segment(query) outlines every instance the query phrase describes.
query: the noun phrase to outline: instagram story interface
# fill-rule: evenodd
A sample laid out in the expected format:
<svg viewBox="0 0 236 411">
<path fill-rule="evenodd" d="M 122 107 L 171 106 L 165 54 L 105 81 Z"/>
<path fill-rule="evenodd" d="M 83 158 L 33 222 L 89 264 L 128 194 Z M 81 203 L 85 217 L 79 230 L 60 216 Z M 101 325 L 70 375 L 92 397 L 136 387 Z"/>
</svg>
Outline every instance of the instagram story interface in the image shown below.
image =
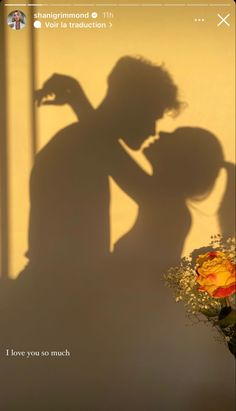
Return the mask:
<svg viewBox="0 0 236 411">
<path fill-rule="evenodd" d="M 235 129 L 235 5 L 234 1 L 138 2 L 105 2 L 73 1 L 67 4 L 59 0 L 55 3 L 36 1 L 32 3 L 0 2 L 0 76 L 2 91 L 0 98 L 1 133 L 0 148 L 0 222 L 0 324 L 2 331 L 0 347 L 1 378 L 4 410 L 162 411 L 234 410 L 236 336 L 235 331 Z"/>
</svg>

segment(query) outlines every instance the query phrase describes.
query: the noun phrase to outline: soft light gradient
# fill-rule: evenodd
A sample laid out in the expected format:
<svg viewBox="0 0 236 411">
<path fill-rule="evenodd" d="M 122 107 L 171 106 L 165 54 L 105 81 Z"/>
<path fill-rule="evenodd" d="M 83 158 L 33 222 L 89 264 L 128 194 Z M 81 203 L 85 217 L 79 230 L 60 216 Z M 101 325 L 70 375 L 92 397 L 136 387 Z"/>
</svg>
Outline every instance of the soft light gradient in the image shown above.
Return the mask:
<svg viewBox="0 0 236 411">
<path fill-rule="evenodd" d="M 42 28 L 34 31 L 34 45 L 36 70 L 34 74 L 37 89 L 41 87 L 44 81 L 54 73 L 68 74 L 78 79 L 95 107 L 105 95 L 107 77 L 117 60 L 124 55 L 140 55 L 156 63 L 164 63 L 179 86 L 181 99 L 188 104 L 185 110 L 175 119 L 167 117 L 158 123 L 158 129 L 170 131 L 182 125 L 203 127 L 213 132 L 220 140 L 223 146 L 226 160 L 234 162 L 234 116 L 235 110 L 234 95 L 234 7 L 231 1 L 231 7 L 193 7 L 189 6 L 181 7 L 118 7 L 106 6 L 92 8 L 96 12 L 111 11 L 115 14 L 112 20 L 113 27 L 105 30 L 53 29 Z M 29 20 L 26 29 L 16 32 L 6 26 L 7 42 L 8 131 L 9 151 L 9 197 L 10 211 L 9 221 L 10 277 L 16 277 L 27 261 L 24 255 L 27 249 L 27 238 L 29 203 L 28 187 L 30 172 L 32 165 L 32 145 L 31 62 L 32 58 L 30 16 L 32 8 L 20 6 Z M 208 243 L 211 235 L 219 232 L 216 216 L 217 206 L 223 194 L 226 177 L 222 170 L 211 195 L 206 201 L 189 204 L 193 219 L 193 227 L 186 241 L 184 253 Z M 137 215 L 138 206 L 110 179 L 112 197 L 111 204 L 111 249 L 119 237 L 131 228 Z M 45 107 L 37 109 L 37 130 L 38 151 L 42 148 L 58 130 L 75 120 L 74 113 L 67 107 Z M 83 12 L 90 11 L 91 7 L 72 7 L 35 7 L 33 12 Z M 150 166 L 140 152 L 130 154 L 150 173 Z M 216 27 L 219 20 L 217 13 L 224 15 L 230 13 L 230 27 L 223 25 Z M 195 18 L 204 18 L 205 22 L 194 22 Z M 5 7 L 6 15 L 15 8 Z"/>
</svg>

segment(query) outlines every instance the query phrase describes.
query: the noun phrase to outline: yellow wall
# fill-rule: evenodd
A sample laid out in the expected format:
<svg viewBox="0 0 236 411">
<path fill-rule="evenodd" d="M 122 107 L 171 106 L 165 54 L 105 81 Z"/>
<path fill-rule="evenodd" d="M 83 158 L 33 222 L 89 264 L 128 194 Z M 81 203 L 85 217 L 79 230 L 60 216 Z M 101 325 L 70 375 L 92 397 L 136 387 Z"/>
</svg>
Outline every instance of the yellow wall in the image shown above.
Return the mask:
<svg viewBox="0 0 236 411">
<path fill-rule="evenodd" d="M 35 77 L 37 87 L 41 87 L 42 83 L 55 72 L 72 75 L 79 80 L 94 106 L 98 105 L 106 92 L 106 78 L 118 58 L 124 55 L 141 55 L 157 63 L 164 63 L 179 86 L 182 100 L 186 101 L 188 105 L 177 119 L 166 118 L 159 122 L 158 128 L 162 130 L 172 130 L 181 125 L 198 126 L 211 130 L 221 140 L 227 160 L 234 161 L 234 9 L 232 1 L 230 7 L 166 7 L 93 7 L 97 12 L 110 11 L 114 12 L 113 28 L 105 30 L 40 29 L 35 31 L 36 72 Z M 27 226 L 29 206 L 28 199 L 28 180 L 32 163 L 31 150 L 31 73 L 30 29 L 28 24 L 27 28 L 17 33 L 6 27 L 8 56 L 7 60 L 8 80 L 9 169 L 10 181 L 10 272 L 14 278 L 26 262 L 24 254 L 27 248 Z M 225 176 L 222 172 L 212 195 L 207 202 L 196 205 L 201 211 L 191 208 L 194 219 L 192 230 L 185 244 L 185 252 L 209 242 L 210 235 L 218 232 L 217 218 L 214 214 L 224 189 Z M 112 195 L 111 220 L 112 233 L 112 244 L 133 225 L 137 214 L 137 205 L 132 201 L 111 181 Z M 40 148 L 50 139 L 57 130 L 74 121 L 75 117 L 68 107 L 44 107 L 37 110 L 38 138 Z M 217 12 L 225 15 L 230 12 L 230 28 L 225 25 L 217 27 L 218 19 Z M 68 12 L 68 7 L 38 7 L 35 11 L 45 12 L 56 11 Z M 140 164 L 150 172 L 150 167 L 140 153 L 135 154 Z M 21 10 L 29 17 L 31 8 L 22 6 Z M 193 22 L 196 17 L 205 18 L 205 23 Z M 87 7 L 80 7 L 77 11 L 88 11 Z M 13 9 L 6 7 L 8 13 Z"/>
</svg>

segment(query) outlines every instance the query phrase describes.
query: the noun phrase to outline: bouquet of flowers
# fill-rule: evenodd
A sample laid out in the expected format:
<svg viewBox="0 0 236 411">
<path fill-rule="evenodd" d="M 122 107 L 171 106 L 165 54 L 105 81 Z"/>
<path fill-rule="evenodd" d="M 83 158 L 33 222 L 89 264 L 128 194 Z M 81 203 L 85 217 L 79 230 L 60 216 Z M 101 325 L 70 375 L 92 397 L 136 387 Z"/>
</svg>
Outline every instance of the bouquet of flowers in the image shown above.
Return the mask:
<svg viewBox="0 0 236 411">
<path fill-rule="evenodd" d="M 212 238 L 210 246 L 195 250 L 187 257 L 182 258 L 179 266 L 170 268 L 164 277 L 168 286 L 174 290 L 176 302 L 182 301 L 185 305 L 188 315 L 196 317 L 199 320 L 207 320 L 218 330 L 223 337 L 231 353 L 236 357 L 236 301 L 235 254 L 235 239 L 231 238 L 225 240 L 219 235 Z"/>
</svg>

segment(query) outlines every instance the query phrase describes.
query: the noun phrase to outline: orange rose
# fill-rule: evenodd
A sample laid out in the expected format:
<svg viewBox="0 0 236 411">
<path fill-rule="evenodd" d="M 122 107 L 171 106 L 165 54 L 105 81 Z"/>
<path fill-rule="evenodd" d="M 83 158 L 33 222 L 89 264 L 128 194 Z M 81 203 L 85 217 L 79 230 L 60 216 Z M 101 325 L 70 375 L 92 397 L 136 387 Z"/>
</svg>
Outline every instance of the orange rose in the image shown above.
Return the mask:
<svg viewBox="0 0 236 411">
<path fill-rule="evenodd" d="M 202 255 L 199 255 L 196 262 L 196 268 L 197 276 L 196 281 L 200 286 L 199 290 L 208 292 L 212 297 L 217 298 L 221 298 L 228 297 L 236 291 L 235 264 L 230 261 L 223 252 L 217 251 L 209 252 Z"/>
</svg>

